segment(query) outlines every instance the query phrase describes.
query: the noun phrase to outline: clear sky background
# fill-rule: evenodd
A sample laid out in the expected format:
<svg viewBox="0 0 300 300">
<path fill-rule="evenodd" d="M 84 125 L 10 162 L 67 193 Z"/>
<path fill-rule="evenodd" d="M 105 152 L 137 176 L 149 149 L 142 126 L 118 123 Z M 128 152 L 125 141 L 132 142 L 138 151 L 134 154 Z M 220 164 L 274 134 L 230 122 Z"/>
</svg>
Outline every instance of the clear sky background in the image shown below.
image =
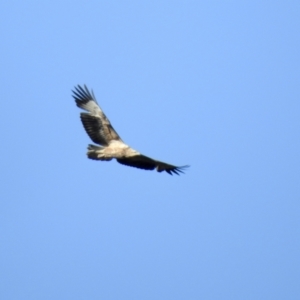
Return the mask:
<svg viewBox="0 0 300 300">
<path fill-rule="evenodd" d="M 0 57 L 1 97 L 0 106 L 1 154 L 0 229 L 0 298 L 4 300 L 17 299 L 152 299 L 300 299 L 300 1 L 147 1 L 2 1 L 0 8 L 1 40 Z M 97 162 L 86 159 L 86 147 L 91 142 L 83 128 L 71 92 L 76 84 L 85 84 L 93 90 L 100 105 L 124 141 L 145 155 L 177 165 L 191 165 L 184 175 L 178 176 L 126 167 L 114 162 Z"/>
</svg>

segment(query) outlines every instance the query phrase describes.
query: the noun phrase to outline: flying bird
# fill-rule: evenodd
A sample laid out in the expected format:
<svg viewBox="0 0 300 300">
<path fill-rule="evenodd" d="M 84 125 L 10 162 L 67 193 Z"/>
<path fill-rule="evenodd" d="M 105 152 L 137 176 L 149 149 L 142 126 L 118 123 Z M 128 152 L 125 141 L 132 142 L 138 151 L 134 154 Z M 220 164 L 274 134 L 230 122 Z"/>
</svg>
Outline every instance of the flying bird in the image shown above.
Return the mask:
<svg viewBox="0 0 300 300">
<path fill-rule="evenodd" d="M 146 170 L 152 170 L 156 169 L 159 173 L 165 171 L 170 175 L 184 173 L 183 170 L 189 166 L 182 166 L 180 167 L 165 163 L 148 157 L 135 150 L 123 142 L 98 104 L 92 90 L 91 93 L 86 86 L 82 87 L 78 85 L 73 92 L 73 98 L 75 99 L 77 106 L 88 112 L 81 112 L 80 117 L 86 132 L 94 143 L 99 145 L 88 145 L 88 150 L 87 155 L 89 159 L 104 161 L 108 161 L 115 159 L 121 164 Z"/>
</svg>

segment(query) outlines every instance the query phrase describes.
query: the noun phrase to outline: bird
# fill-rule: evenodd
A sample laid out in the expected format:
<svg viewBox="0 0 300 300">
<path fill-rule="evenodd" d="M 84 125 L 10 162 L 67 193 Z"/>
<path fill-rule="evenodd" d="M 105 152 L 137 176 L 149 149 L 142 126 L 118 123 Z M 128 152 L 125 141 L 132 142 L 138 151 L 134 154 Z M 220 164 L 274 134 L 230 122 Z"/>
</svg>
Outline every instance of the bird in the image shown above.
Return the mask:
<svg viewBox="0 0 300 300">
<path fill-rule="evenodd" d="M 175 174 L 180 175 L 189 165 L 181 166 L 176 166 L 150 158 L 140 153 L 129 146 L 124 142 L 115 130 L 106 116 L 98 104 L 92 89 L 91 93 L 85 84 L 83 87 L 77 84 L 74 88 L 72 96 L 75 100 L 77 107 L 78 107 L 87 112 L 80 112 L 80 118 L 83 126 L 86 132 L 93 142 L 99 145 L 88 144 L 87 157 L 92 160 L 109 161 L 115 158 L 120 164 L 145 170 L 152 170 L 156 169 L 159 173 L 164 171 L 171 175 Z"/>
</svg>

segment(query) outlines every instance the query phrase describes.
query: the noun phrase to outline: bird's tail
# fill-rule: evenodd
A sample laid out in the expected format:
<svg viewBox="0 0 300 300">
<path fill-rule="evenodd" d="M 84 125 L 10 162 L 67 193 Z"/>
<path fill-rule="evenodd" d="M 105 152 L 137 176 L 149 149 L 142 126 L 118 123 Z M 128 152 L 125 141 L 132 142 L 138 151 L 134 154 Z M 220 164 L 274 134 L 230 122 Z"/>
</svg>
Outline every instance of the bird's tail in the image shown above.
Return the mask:
<svg viewBox="0 0 300 300">
<path fill-rule="evenodd" d="M 87 154 L 88 158 L 95 160 L 102 160 L 98 157 L 99 155 L 103 149 L 103 147 L 98 146 L 90 144 L 87 149 L 88 149 L 88 150 Z"/>
<path fill-rule="evenodd" d="M 88 147 L 87 155 L 89 159 L 98 160 L 111 160 L 111 158 L 107 159 L 108 158 L 105 158 L 103 151 L 105 148 L 103 147 L 90 144 Z"/>
</svg>

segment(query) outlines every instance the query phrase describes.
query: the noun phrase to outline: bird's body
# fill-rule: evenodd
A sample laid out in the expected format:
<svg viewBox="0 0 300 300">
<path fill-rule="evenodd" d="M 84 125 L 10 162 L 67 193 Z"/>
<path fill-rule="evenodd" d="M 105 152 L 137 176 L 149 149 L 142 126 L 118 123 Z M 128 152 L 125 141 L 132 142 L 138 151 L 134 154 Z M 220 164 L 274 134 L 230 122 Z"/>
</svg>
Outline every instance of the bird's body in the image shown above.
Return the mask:
<svg viewBox="0 0 300 300">
<path fill-rule="evenodd" d="M 114 158 L 119 159 L 126 157 L 128 158 L 132 156 L 140 154 L 138 152 L 127 145 L 126 144 L 119 141 L 111 141 L 108 146 L 104 147 L 97 146 L 93 145 L 89 145 L 87 154 L 90 158 L 94 158 L 89 156 L 91 156 L 95 155 L 94 159 L 99 160 L 110 160 Z"/>
<path fill-rule="evenodd" d="M 82 87 L 78 85 L 72 93 L 78 107 L 87 111 L 87 113 L 81 113 L 80 115 L 82 123 L 87 133 L 94 142 L 101 146 L 93 145 L 89 145 L 87 154 L 88 158 L 95 160 L 109 161 L 115 159 L 121 164 L 147 170 L 154 170 L 155 168 L 159 172 L 165 171 L 170 174 L 174 173 L 178 175 L 180 172 L 183 173 L 183 169 L 188 166 L 178 167 L 155 160 L 143 155 L 126 144 L 122 140 L 112 126 L 110 122 L 101 109 L 97 102 L 93 92 L 90 93 L 86 86 Z"/>
</svg>

